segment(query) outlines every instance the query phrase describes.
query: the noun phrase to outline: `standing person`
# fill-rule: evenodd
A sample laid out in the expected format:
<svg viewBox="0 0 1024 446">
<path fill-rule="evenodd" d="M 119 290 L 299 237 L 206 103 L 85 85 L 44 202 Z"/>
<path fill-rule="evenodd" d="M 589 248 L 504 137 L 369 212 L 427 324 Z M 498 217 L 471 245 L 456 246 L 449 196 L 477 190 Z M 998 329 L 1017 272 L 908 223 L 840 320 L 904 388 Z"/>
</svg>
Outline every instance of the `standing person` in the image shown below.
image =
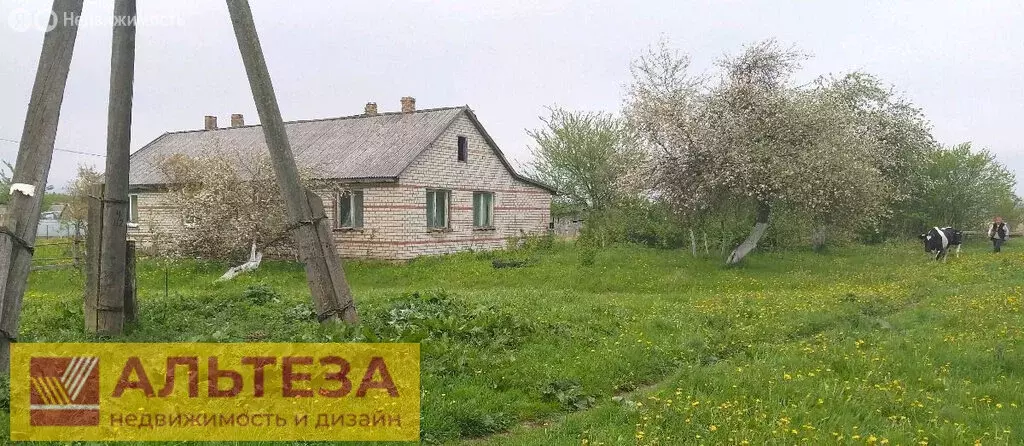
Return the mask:
<svg viewBox="0 0 1024 446">
<path fill-rule="evenodd" d="M 993 249 L 996 253 L 1000 252 L 1001 246 L 1007 239 L 1009 235 L 1009 230 L 1006 224 L 1001 220 L 1003 218 L 996 216 L 987 234 L 993 243 Z"/>
</svg>

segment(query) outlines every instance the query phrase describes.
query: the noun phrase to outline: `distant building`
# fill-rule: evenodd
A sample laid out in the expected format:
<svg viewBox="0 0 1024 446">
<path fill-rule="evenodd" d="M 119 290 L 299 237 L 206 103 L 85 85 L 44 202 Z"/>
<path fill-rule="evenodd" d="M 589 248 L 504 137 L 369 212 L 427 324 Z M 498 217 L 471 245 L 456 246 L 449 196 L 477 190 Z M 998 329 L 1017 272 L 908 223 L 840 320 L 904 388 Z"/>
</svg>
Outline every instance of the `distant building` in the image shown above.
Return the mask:
<svg viewBox="0 0 1024 446">
<path fill-rule="evenodd" d="M 68 237 L 72 235 L 72 231 L 66 223 L 62 222 L 61 217 L 66 206 L 62 204 L 51 205 L 46 211 L 41 213 L 37 228 L 37 232 L 36 236 L 40 238 L 55 237 Z"/>
<path fill-rule="evenodd" d="M 349 258 L 410 259 L 422 255 L 442 254 L 471 249 L 485 250 L 503 247 L 511 236 L 546 233 L 551 222 L 550 207 L 553 188 L 517 174 L 468 105 L 416 111 L 414 98 L 403 98 L 401 112 L 378 113 L 375 102 L 367 104 L 363 114 L 345 117 L 287 122 L 285 126 L 297 164 L 331 185 L 317 190 L 329 215 L 340 255 Z M 233 115 L 230 128 L 217 128 L 215 117 L 207 116 L 205 130 L 165 133 L 133 154 L 130 162 L 129 237 L 144 244 L 157 234 L 185 230 L 181 213 L 167 198 L 168 181 L 159 166 L 162 161 L 175 154 L 196 157 L 213 155 L 230 156 L 238 151 L 268 152 L 260 125 L 244 125 L 241 115 Z"/>
</svg>

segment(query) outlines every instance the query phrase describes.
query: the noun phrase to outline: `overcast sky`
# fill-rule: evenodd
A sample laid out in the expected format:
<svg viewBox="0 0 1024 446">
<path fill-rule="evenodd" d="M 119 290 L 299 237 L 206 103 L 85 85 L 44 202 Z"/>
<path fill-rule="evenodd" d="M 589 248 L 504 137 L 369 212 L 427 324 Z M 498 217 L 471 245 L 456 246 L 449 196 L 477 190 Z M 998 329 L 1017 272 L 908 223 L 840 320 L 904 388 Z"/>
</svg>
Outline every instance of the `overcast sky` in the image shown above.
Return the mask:
<svg viewBox="0 0 1024 446">
<path fill-rule="evenodd" d="M 416 96 L 418 108 L 469 104 L 506 154 L 520 163 L 529 160 L 527 129 L 537 127 L 546 106 L 557 105 L 574 109 L 615 112 L 621 107 L 624 86 L 629 80 L 629 61 L 663 37 L 692 57 L 698 71 L 710 71 L 712 62 L 727 53 L 737 53 L 744 44 L 772 37 L 812 54 L 800 77 L 810 79 L 822 74 L 862 70 L 879 76 L 920 106 L 933 124 L 935 137 L 945 145 L 968 141 L 992 151 L 1024 181 L 1024 145 L 1020 136 L 1024 113 L 1024 3 L 1015 0 L 974 2 L 756 1 L 658 2 L 527 0 L 405 1 L 252 1 L 253 13 L 285 120 L 346 116 L 361 113 L 364 103 L 375 100 L 382 111 L 398 111 L 400 96 Z M 133 134 L 133 151 L 167 131 L 202 128 L 204 114 L 217 115 L 223 127 L 232 113 L 243 113 L 248 124 L 258 121 L 224 2 L 140 0 L 137 50 Z M 104 153 L 111 30 L 98 22 L 111 15 L 113 1 L 86 1 L 57 135 L 57 148 Z M 4 140 L 19 140 L 44 33 L 38 30 L 16 31 L 23 13 L 48 12 L 50 1 L 1 0 L 0 17 L 0 159 L 15 160 L 18 145 Z M 56 152 L 49 182 L 60 188 L 71 179 L 79 162 L 103 168 L 103 158 Z"/>
</svg>

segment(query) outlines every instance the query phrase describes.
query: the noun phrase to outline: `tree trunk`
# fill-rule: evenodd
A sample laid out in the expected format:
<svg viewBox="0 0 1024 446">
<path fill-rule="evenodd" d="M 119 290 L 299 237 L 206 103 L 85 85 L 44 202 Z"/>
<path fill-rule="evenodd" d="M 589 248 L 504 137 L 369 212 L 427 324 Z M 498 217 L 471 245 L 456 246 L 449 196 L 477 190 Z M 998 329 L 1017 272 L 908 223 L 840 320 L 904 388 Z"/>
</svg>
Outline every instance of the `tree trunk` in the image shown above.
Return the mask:
<svg viewBox="0 0 1024 446">
<path fill-rule="evenodd" d="M 813 229 L 811 237 L 813 251 L 820 253 L 825 249 L 827 237 L 827 226 L 822 224 L 823 225 L 818 225 Z"/>
<path fill-rule="evenodd" d="M 726 260 L 726 265 L 733 265 L 739 262 L 748 254 L 755 249 L 758 243 L 768 228 L 769 223 L 770 207 L 765 203 L 759 203 L 754 227 L 751 231 L 746 240 L 734 249 Z"/>
<path fill-rule="evenodd" d="M 726 241 L 725 220 L 722 218 L 720 228 L 720 250 L 719 255 L 724 255 L 726 248 Z"/>
<path fill-rule="evenodd" d="M 697 249 L 695 235 L 693 230 L 692 227 L 689 231 L 690 238 L 691 244 L 691 253 L 693 257 L 697 257 Z"/>
</svg>

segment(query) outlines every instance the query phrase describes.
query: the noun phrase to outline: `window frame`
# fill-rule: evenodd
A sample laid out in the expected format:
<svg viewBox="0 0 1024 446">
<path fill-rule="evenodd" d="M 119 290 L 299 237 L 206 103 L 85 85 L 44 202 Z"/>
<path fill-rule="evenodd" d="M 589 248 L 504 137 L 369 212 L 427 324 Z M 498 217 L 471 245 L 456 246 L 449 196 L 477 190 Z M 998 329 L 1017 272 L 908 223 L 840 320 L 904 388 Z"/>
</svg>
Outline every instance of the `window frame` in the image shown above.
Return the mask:
<svg viewBox="0 0 1024 446">
<path fill-rule="evenodd" d="M 139 194 L 129 194 L 128 199 L 128 209 L 127 222 L 129 226 L 137 226 L 139 222 Z"/>
<path fill-rule="evenodd" d="M 364 190 L 359 189 L 335 191 L 334 228 L 342 230 L 356 230 L 364 228 L 365 222 Z M 348 213 L 349 221 L 347 225 L 343 214 L 343 202 L 348 202 Z"/>
<path fill-rule="evenodd" d="M 428 230 L 435 231 L 442 231 L 450 229 L 451 217 L 451 210 L 452 190 L 448 189 L 434 188 L 427 188 L 425 195 L 426 226 Z M 444 195 L 444 212 L 443 217 L 444 221 L 442 225 L 436 224 L 437 216 L 437 194 L 440 193 Z M 430 214 L 433 209 L 433 215 Z"/>
<path fill-rule="evenodd" d="M 473 191 L 472 211 L 473 215 L 473 228 L 481 230 L 490 229 L 494 229 L 494 205 L 495 193 L 490 191 Z M 484 202 L 486 200 L 486 221 L 478 215 L 483 208 Z"/>
<path fill-rule="evenodd" d="M 460 135 L 457 138 L 457 161 L 463 163 L 468 163 L 468 137 Z"/>
</svg>

